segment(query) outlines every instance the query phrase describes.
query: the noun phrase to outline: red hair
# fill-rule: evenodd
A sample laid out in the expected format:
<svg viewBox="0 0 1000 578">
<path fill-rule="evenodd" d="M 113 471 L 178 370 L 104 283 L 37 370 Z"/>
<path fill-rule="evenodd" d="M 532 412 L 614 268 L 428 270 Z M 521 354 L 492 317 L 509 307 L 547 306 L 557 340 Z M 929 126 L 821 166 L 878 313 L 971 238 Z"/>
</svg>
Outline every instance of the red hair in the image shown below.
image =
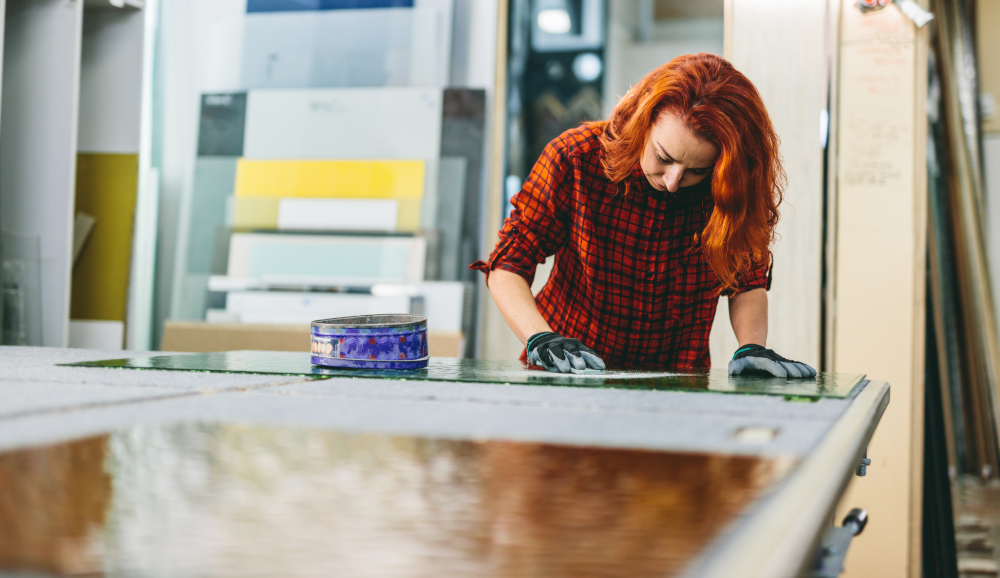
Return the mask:
<svg viewBox="0 0 1000 578">
<path fill-rule="evenodd" d="M 608 120 L 596 124 L 604 129 L 600 138 L 604 154 L 602 164 L 606 176 L 613 182 L 622 182 L 635 170 L 646 145 L 651 126 L 663 112 L 677 114 L 698 137 L 715 145 L 721 151 L 713 170 L 711 186 L 715 209 L 701 236 L 702 249 L 707 261 L 721 282 L 723 290 L 737 288 L 737 276 L 749 272 L 753 262 L 760 262 L 767 258 L 779 217 L 778 208 L 786 181 L 780 158 L 779 143 L 761 97 L 751 82 L 723 58 L 707 53 L 679 56 L 648 74 L 619 101 Z"/>
</svg>

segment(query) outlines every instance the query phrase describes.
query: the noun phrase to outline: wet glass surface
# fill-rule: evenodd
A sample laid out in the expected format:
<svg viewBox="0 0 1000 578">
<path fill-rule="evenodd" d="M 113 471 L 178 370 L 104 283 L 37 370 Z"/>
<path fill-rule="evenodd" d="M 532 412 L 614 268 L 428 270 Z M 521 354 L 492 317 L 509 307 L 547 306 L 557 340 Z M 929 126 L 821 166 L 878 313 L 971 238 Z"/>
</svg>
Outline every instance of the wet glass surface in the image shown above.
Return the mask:
<svg viewBox="0 0 1000 578">
<path fill-rule="evenodd" d="M 669 576 L 678 574 L 752 505 L 756 497 L 794 468 L 791 459 L 607 449 L 493 441 L 463 441 L 224 424 L 177 424 L 139 427 L 81 441 L 0 454 L 0 569 L 114 576 L 456 576 Z"/>
<path fill-rule="evenodd" d="M 302 375 L 320 377 L 353 377 L 531 385 L 668 390 L 701 390 L 726 393 L 759 394 L 814 398 L 823 397 L 845 398 L 864 379 L 864 374 L 821 373 L 814 379 L 805 380 L 754 376 L 728 376 L 724 369 L 716 369 L 692 373 L 660 373 L 644 371 L 611 371 L 601 374 L 557 374 L 525 366 L 517 361 L 493 361 L 447 358 L 431 358 L 428 368 L 417 370 L 377 370 L 324 368 L 311 365 L 309 353 L 248 351 L 168 355 L 66 364 L 77 366 L 285 375 Z"/>
</svg>

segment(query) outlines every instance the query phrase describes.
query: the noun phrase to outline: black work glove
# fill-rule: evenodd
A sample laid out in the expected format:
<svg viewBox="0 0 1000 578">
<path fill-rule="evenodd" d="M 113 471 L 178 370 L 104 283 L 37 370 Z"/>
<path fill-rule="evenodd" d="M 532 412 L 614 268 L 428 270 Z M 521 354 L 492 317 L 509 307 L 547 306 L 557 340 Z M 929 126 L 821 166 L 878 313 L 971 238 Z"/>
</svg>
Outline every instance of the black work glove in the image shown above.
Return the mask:
<svg viewBox="0 0 1000 578">
<path fill-rule="evenodd" d="M 567 338 L 552 332 L 541 332 L 533 335 L 528 339 L 527 348 L 527 356 L 530 364 L 542 367 L 551 372 L 571 373 L 573 369 L 579 370 L 594 369 L 603 371 L 606 367 L 602 359 L 592 350 L 576 339 Z"/>
<path fill-rule="evenodd" d="M 750 344 L 738 349 L 728 367 L 728 375 L 739 375 L 744 372 L 749 373 L 756 371 L 766 373 L 776 377 L 799 378 L 811 378 L 817 375 L 816 370 L 807 364 L 786 359 L 777 354 L 772 350 L 756 344 Z"/>
</svg>

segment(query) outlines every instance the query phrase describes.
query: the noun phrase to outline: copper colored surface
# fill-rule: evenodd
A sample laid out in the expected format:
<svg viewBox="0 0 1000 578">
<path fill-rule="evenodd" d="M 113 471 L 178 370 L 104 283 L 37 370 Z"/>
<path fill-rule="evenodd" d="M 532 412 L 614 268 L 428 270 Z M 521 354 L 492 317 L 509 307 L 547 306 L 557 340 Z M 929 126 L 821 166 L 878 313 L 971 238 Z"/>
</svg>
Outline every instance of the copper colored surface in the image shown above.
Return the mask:
<svg viewBox="0 0 1000 578">
<path fill-rule="evenodd" d="M 107 436 L 73 442 L 57 446 L 0 454 L 0 569 L 29 569 L 62 574 L 86 574 L 101 571 L 100 545 L 112 496 L 111 477 L 103 470 L 107 448 Z"/>
<path fill-rule="evenodd" d="M 70 573 L 242 576 L 668 576 L 677 574 L 739 517 L 762 491 L 790 471 L 792 460 L 572 447 L 526 443 L 456 441 L 247 426 L 192 424 L 132 429 L 93 440 L 0 454 L 0 568 Z"/>
</svg>

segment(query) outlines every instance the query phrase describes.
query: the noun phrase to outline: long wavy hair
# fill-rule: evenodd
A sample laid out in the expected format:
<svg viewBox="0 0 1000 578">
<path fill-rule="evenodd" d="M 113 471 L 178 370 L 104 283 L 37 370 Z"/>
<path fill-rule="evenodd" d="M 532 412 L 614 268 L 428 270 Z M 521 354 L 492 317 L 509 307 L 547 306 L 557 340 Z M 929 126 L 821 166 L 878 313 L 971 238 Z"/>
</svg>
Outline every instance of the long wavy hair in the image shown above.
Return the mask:
<svg viewBox="0 0 1000 578">
<path fill-rule="evenodd" d="M 720 281 L 723 290 L 737 288 L 739 276 L 747 273 L 753 265 L 769 258 L 786 180 L 780 157 L 779 142 L 761 97 L 751 82 L 723 58 L 707 53 L 679 56 L 648 74 L 619 101 L 608 120 L 594 123 L 604 129 L 600 138 L 604 153 L 602 163 L 606 176 L 613 182 L 623 182 L 636 168 L 649 137 L 651 126 L 661 113 L 676 113 L 698 137 L 715 145 L 721 151 L 710 179 L 714 210 L 701 236 L 702 249 L 707 261 Z"/>
</svg>

